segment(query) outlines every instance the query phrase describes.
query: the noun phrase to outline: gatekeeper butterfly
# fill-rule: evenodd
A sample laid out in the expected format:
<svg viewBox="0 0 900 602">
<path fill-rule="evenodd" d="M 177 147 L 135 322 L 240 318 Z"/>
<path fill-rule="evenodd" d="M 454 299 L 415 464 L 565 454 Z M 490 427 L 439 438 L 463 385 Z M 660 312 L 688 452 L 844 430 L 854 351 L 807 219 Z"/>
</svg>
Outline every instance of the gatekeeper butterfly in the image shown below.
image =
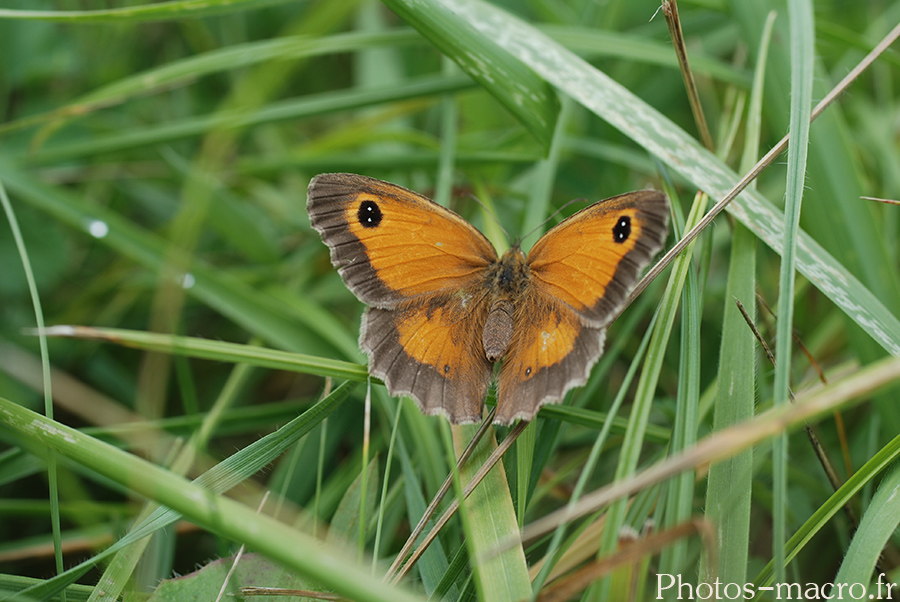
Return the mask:
<svg viewBox="0 0 900 602">
<path fill-rule="evenodd" d="M 331 260 L 350 290 L 368 307 L 362 319 L 360 345 L 369 358 L 369 373 L 383 380 L 392 395 L 410 395 L 426 414 L 443 414 L 453 423 L 479 422 L 495 362 L 502 360 L 497 379 L 497 410 L 494 421 L 503 424 L 533 419 L 542 405 L 560 401 L 569 389 L 584 384 L 603 347 L 606 327 L 622 308 L 643 267 L 659 251 L 667 234 L 668 200 L 663 193 L 652 191 L 632 192 L 595 203 L 559 223 L 536 242 L 527 257 L 516 244 L 500 257 L 485 236 L 459 215 L 414 192 L 393 184 L 355 174 L 318 174 L 309 185 L 307 207 L 311 222 L 330 250 Z"/>
</svg>

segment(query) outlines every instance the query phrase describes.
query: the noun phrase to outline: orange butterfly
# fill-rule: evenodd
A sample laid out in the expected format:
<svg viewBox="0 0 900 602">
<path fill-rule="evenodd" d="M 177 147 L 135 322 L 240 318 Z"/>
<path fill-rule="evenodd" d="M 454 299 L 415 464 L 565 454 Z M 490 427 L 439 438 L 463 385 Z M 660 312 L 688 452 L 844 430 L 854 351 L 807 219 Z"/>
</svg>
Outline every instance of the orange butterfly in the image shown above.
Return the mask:
<svg viewBox="0 0 900 602">
<path fill-rule="evenodd" d="M 532 420 L 542 405 L 560 401 L 569 389 L 584 384 L 602 352 L 606 326 L 620 311 L 641 270 L 660 249 L 667 234 L 668 200 L 661 192 L 649 191 L 632 192 L 595 203 L 556 225 L 537 241 L 527 256 L 515 245 L 500 258 L 487 238 L 459 215 L 414 192 L 393 184 L 355 174 L 320 174 L 309 185 L 307 207 L 312 225 L 330 248 L 331 259 L 348 287 L 368 308 L 363 317 L 359 344 L 368 356 L 370 373 L 384 381 L 391 395 L 410 395 L 426 414 L 443 414 L 453 423 L 479 422 L 495 362 L 503 359 L 498 378 L 496 423 L 509 424 L 517 419 Z"/>
</svg>

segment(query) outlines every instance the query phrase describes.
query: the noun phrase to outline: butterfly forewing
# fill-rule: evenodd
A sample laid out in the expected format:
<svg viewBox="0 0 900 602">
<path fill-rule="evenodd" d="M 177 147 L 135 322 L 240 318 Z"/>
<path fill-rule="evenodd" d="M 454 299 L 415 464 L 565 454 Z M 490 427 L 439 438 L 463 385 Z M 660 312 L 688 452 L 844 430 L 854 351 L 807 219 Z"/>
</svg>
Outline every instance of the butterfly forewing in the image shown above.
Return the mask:
<svg viewBox="0 0 900 602">
<path fill-rule="evenodd" d="M 313 179 L 309 186 L 307 206 L 311 223 L 331 250 L 331 258 L 349 288 L 364 303 L 377 307 L 391 307 L 411 297 L 461 289 L 478 280 L 486 266 L 496 260 L 496 252 L 484 236 L 459 216 L 423 196 L 396 185 L 353 174 L 322 174 Z"/>
<path fill-rule="evenodd" d="M 609 323 L 622 308 L 641 271 L 661 248 L 667 232 L 668 202 L 664 194 L 654 191 L 640 191 L 617 196 L 597 203 L 575 214 L 548 231 L 530 250 L 528 261 L 534 286 L 540 292 L 565 302 L 580 315 L 587 326 L 601 327 Z"/>
</svg>

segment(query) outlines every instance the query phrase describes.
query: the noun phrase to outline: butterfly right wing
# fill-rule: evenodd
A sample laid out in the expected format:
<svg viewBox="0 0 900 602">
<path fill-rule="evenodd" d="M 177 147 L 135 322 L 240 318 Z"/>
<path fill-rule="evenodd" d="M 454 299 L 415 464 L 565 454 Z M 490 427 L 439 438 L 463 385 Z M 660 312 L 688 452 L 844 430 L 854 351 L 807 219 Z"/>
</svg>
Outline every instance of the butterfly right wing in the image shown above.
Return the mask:
<svg viewBox="0 0 900 602">
<path fill-rule="evenodd" d="M 641 271 L 663 244 L 667 231 L 668 200 L 661 192 L 641 191 L 614 197 L 590 206 L 555 226 L 532 247 L 527 259 L 530 271 L 528 288 L 517 308 L 515 335 L 498 377 L 498 406 L 495 422 L 510 423 L 517 419 L 532 420 L 542 405 L 559 402 L 571 388 L 585 384 L 592 368 L 602 353 L 606 327 L 621 310 Z"/>
<path fill-rule="evenodd" d="M 502 424 L 510 424 L 518 419 L 531 421 L 543 405 L 560 402 L 568 390 L 586 383 L 593 365 L 602 353 L 606 327 L 596 328 L 584 324 L 581 318 L 569 305 L 533 289 L 524 296 L 516 313 L 516 330 L 498 377 L 497 390 L 497 411 L 493 421 Z"/>
</svg>

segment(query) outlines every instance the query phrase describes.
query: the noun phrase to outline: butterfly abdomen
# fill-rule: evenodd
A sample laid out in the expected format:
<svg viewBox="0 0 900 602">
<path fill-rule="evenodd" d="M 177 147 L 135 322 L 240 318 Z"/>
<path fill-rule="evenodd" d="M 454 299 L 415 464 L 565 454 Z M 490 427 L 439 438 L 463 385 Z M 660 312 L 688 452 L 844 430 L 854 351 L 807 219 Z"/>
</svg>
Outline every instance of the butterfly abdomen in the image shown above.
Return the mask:
<svg viewBox="0 0 900 602">
<path fill-rule="evenodd" d="M 516 300 L 520 299 L 528 281 L 528 267 L 523 253 L 515 246 L 504 254 L 488 273 L 488 285 L 490 289 L 490 298 L 488 314 L 484 328 L 482 340 L 486 358 L 492 362 L 499 361 L 506 353 L 512 340 L 515 329 Z"/>
<path fill-rule="evenodd" d="M 511 341 L 514 330 L 513 314 L 516 308 L 511 301 L 504 299 L 493 301 L 485 325 L 482 340 L 486 358 L 492 362 L 496 362 L 505 355 Z"/>
</svg>

